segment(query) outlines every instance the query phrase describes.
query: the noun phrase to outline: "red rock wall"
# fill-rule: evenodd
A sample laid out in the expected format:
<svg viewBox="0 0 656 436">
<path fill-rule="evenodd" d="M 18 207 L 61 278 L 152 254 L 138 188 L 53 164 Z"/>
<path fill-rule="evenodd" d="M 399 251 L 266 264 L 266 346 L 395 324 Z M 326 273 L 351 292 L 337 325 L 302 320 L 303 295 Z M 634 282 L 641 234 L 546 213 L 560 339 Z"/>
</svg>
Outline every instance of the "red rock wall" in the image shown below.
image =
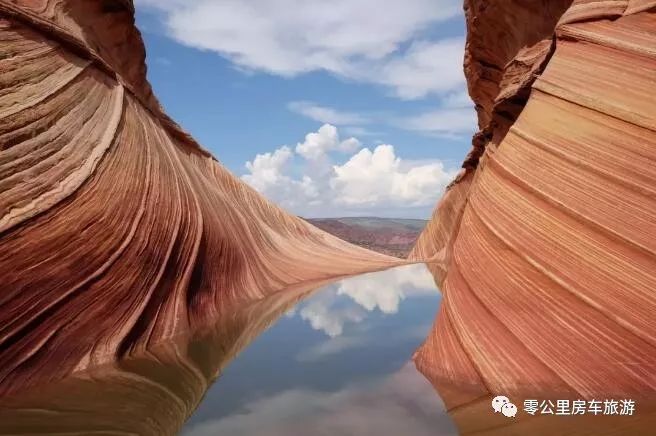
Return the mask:
<svg viewBox="0 0 656 436">
<path fill-rule="evenodd" d="M 134 24 L 132 3 L 112 1 L 0 0 L 0 333 L 0 393 L 111 360 L 134 349 L 147 346 L 213 321 L 235 302 L 253 300 L 298 283 L 389 267 L 403 262 L 344 243 L 271 204 L 231 174 L 178 127 L 161 110 L 146 81 L 143 44 Z"/>
<path fill-rule="evenodd" d="M 466 176 L 449 189 L 416 247 L 413 257 L 432 256 L 436 278 L 445 296 L 432 334 L 415 356 L 415 362 L 439 390 L 463 433 L 485 430 L 497 434 L 575 434 L 578 430 L 611 434 L 639 434 L 654 423 L 653 407 L 656 396 L 656 247 L 656 99 L 651 97 L 656 86 L 656 15 L 653 1 L 577 1 L 563 14 L 556 14 L 555 2 L 541 2 L 531 17 L 513 11 L 535 6 L 535 2 L 491 2 L 467 1 L 469 40 L 466 67 L 472 97 L 476 100 L 485 137 L 477 144 L 481 159 L 469 163 Z M 512 421 L 491 412 L 490 401 L 494 395 L 507 395 L 521 408 L 523 398 L 634 398 L 643 407 L 632 431 L 617 421 L 581 420 L 561 426 L 557 418 L 527 416 Z M 500 97 L 508 94 L 504 79 L 514 67 L 510 45 L 494 31 L 513 36 L 510 40 L 555 39 L 555 51 L 543 57 L 545 66 L 532 70 L 532 90 L 513 117 L 498 112 Z M 492 66 L 475 60 L 498 59 Z M 495 77 L 492 73 L 505 62 L 505 66 Z"/>
<path fill-rule="evenodd" d="M 499 144 L 526 104 L 531 86 L 546 64 L 554 49 L 554 29 L 559 19 L 571 4 L 572 0 L 507 1 L 465 0 L 464 7 L 467 23 L 467 40 L 464 59 L 464 68 L 470 95 L 475 104 L 479 122 L 479 131 L 473 138 L 471 150 L 463 163 L 463 171 L 448 188 L 445 196 L 437 206 L 427 229 L 419 239 L 409 259 L 431 259 L 433 269 L 446 270 L 446 254 L 451 251 L 448 242 L 457 230 L 469 189 L 480 159 L 487 147 L 494 148 Z M 441 272 L 437 281 L 442 281 Z"/>
<path fill-rule="evenodd" d="M 130 434 L 144 436 L 177 435 L 188 417 L 193 414 L 210 387 L 237 354 L 310 291 L 311 287 L 286 290 L 246 306 L 233 307 L 230 316 L 221 317 L 216 324 L 203 329 L 189 337 L 183 337 L 150 348 L 148 352 L 106 365 L 79 372 L 59 381 L 23 391 L 6 398 L 0 397 L 0 435 L 70 434 L 88 435 L 95 434 Z M 52 411 L 57 411 L 55 420 Z"/>
</svg>

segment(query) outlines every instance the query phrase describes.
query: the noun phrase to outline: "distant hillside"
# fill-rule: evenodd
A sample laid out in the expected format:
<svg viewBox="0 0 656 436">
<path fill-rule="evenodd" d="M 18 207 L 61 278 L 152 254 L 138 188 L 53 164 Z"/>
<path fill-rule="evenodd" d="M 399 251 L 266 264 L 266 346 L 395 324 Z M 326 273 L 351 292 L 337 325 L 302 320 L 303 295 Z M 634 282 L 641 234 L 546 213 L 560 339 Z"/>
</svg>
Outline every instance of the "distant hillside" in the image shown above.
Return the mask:
<svg viewBox="0 0 656 436">
<path fill-rule="evenodd" d="M 379 252 L 402 258 L 406 258 L 427 222 L 426 220 L 412 219 L 394 219 L 371 217 L 349 217 L 345 218 L 328 218 L 306 219 L 317 227 L 342 239 L 357 245 Z"/>
</svg>

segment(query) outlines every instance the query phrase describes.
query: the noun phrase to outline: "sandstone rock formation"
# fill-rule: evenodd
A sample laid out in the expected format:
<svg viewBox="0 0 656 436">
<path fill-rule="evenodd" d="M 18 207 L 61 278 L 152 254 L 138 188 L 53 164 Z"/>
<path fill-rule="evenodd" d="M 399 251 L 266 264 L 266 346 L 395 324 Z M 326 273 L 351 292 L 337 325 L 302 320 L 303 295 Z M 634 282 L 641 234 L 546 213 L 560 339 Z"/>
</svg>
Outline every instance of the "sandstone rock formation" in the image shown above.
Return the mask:
<svg viewBox="0 0 656 436">
<path fill-rule="evenodd" d="M 502 434 L 556 434 L 556 421 L 541 417 L 509 421 L 490 412 L 490 397 L 503 393 L 520 405 L 523 398 L 550 399 L 634 398 L 653 426 L 656 395 L 656 252 L 656 108 L 656 2 L 640 0 L 608 1 L 508 1 L 466 0 L 468 38 L 465 67 L 470 93 L 477 105 L 480 129 L 462 172 L 444 196 L 410 258 L 431 260 L 431 268 L 445 296 L 431 336 L 415 355 L 416 364 L 440 392 L 463 433 L 486 431 Z M 642 434 L 595 419 L 579 424 L 591 434 Z"/>
<path fill-rule="evenodd" d="M 652 0 L 465 0 L 469 37 L 464 65 L 481 129 L 457 179 L 450 187 L 411 254 L 410 261 L 428 260 L 445 297 L 432 334 L 415 356 L 416 363 L 438 389 L 463 433 L 486 431 L 508 434 L 553 434 L 558 423 L 545 417 L 525 417 L 510 421 L 490 414 L 490 394 L 506 394 L 519 404 L 523 398 L 633 398 L 644 411 L 651 411 L 656 389 L 656 297 L 656 131 L 656 2 Z M 401 261 L 347 244 L 282 211 L 235 178 L 163 112 L 146 79 L 143 43 L 135 27 L 131 0 L 0 0 L 0 397 L 31 384 L 57 379 L 91 368 L 234 315 L 243 305 L 297 285 L 398 265 Z M 655 418 L 652 412 L 629 424 L 607 425 L 607 421 L 585 421 L 608 433 L 629 428 L 635 434 Z M 176 424 L 199 398 L 195 390 L 170 416 Z M 118 367 L 107 379 L 135 381 L 134 375 Z M 205 386 L 218 367 L 198 375 L 198 386 Z M 94 392 L 93 383 L 79 392 Z"/>
<path fill-rule="evenodd" d="M 255 300 L 298 283 L 386 268 L 403 262 L 347 244 L 272 205 L 230 173 L 163 112 L 147 83 L 143 43 L 135 26 L 131 0 L 0 0 L 0 280 L 0 394 L 96 365 L 215 321 L 235 302 Z"/>
<path fill-rule="evenodd" d="M 253 303 L 230 306 L 230 315 L 219 318 L 216 324 L 208 326 L 189 336 L 184 336 L 156 345 L 147 351 L 122 360 L 75 373 L 61 380 L 37 386 L 0 399 L 0 435 L 71 434 L 130 434 L 144 436 L 176 435 L 203 399 L 208 389 L 234 357 L 274 321 L 314 289 L 314 285 L 305 285 L 280 292 Z"/>
</svg>

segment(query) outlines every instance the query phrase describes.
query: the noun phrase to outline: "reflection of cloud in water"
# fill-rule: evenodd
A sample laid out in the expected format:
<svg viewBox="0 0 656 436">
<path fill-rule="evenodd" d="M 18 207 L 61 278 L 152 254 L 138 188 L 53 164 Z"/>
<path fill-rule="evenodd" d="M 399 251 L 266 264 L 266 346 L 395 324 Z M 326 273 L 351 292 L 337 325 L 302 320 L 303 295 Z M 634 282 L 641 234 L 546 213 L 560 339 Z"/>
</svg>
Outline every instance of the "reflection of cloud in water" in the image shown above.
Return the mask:
<svg viewBox="0 0 656 436">
<path fill-rule="evenodd" d="M 407 297 L 415 295 L 433 295 L 437 292 L 434 279 L 424 264 L 416 264 L 397 268 L 377 273 L 361 275 L 342 281 L 339 285 L 338 294 L 347 295 L 368 311 L 372 311 L 377 308 L 387 314 L 393 314 L 398 312 L 400 302 Z"/>
<path fill-rule="evenodd" d="M 340 336 L 346 323 L 360 323 L 365 317 L 365 310 L 371 312 L 377 308 L 385 314 L 394 314 L 398 312 L 401 301 L 412 296 L 435 295 L 437 292 L 433 277 L 423 263 L 396 268 L 385 271 L 353 277 L 325 287 L 300 310 L 300 317 L 309 322 L 314 329 L 323 331 L 332 338 Z M 349 297 L 346 301 L 340 300 L 340 296 Z"/>
<path fill-rule="evenodd" d="M 435 436 L 457 434 L 444 410 L 444 407 L 430 385 L 415 369 L 413 365 L 408 364 L 395 374 L 330 393 L 311 390 L 295 389 L 253 401 L 237 414 L 220 419 L 201 423 L 189 429 L 185 434 L 189 436 L 212 436 L 220 434 L 258 435 L 265 436 L 282 436 L 307 434 L 308 429 L 322 429 L 321 434 L 336 436 L 344 435 L 383 436 L 411 435 L 416 436 Z"/>
<path fill-rule="evenodd" d="M 324 290 L 315 297 L 305 306 L 300 311 L 301 318 L 310 322 L 311 326 L 316 330 L 322 330 L 329 336 L 333 338 L 342 334 L 345 323 L 350 322 L 357 323 L 363 320 L 365 315 L 364 311 L 360 307 L 350 305 L 346 306 L 338 304 L 334 290 Z"/>
<path fill-rule="evenodd" d="M 296 358 L 300 362 L 308 362 L 317 361 L 324 357 L 340 353 L 344 351 L 357 348 L 367 343 L 371 339 L 363 335 L 359 335 L 357 336 L 351 336 L 331 338 L 302 351 Z"/>
<path fill-rule="evenodd" d="M 331 338 L 304 350 L 295 357 L 300 362 L 309 362 L 318 361 L 328 356 L 338 354 L 342 352 L 363 347 L 372 341 L 371 335 L 363 334 L 358 334 L 350 336 L 343 336 Z M 388 346 L 394 346 L 405 342 L 412 339 L 423 340 L 430 329 L 431 324 L 419 325 L 404 329 L 387 332 L 385 336 L 385 344 Z"/>
</svg>

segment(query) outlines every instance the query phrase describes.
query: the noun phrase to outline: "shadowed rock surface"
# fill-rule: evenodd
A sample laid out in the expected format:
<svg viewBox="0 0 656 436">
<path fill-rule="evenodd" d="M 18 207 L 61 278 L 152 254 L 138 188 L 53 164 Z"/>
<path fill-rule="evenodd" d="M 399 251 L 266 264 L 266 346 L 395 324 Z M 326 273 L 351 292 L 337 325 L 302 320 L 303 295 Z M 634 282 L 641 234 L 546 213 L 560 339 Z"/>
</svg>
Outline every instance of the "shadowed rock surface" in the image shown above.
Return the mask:
<svg viewBox="0 0 656 436">
<path fill-rule="evenodd" d="M 214 321 L 235 304 L 255 300 L 298 283 L 387 268 L 404 262 L 356 247 L 326 233 L 270 203 L 230 173 L 164 114 L 145 78 L 144 46 L 135 24 L 132 1 L 30 0 L 0 0 L 0 277 L 0 394 L 103 363 Z"/>
<path fill-rule="evenodd" d="M 656 295 L 656 182 L 656 67 L 656 1 L 504 1 L 466 0 L 468 35 L 465 67 L 470 93 L 477 105 L 480 129 L 462 172 L 444 196 L 409 258 L 432 260 L 431 269 L 445 297 L 431 336 L 415 355 L 416 364 L 440 392 L 462 433 L 529 434 L 643 434 L 654 422 L 653 407 L 656 396 Z M 581 399 L 634 398 L 640 409 L 639 419 L 584 421 L 565 432 L 561 418 L 525 415 L 512 421 L 491 413 L 490 398 L 505 394 L 521 407 L 523 399 Z"/>
</svg>

